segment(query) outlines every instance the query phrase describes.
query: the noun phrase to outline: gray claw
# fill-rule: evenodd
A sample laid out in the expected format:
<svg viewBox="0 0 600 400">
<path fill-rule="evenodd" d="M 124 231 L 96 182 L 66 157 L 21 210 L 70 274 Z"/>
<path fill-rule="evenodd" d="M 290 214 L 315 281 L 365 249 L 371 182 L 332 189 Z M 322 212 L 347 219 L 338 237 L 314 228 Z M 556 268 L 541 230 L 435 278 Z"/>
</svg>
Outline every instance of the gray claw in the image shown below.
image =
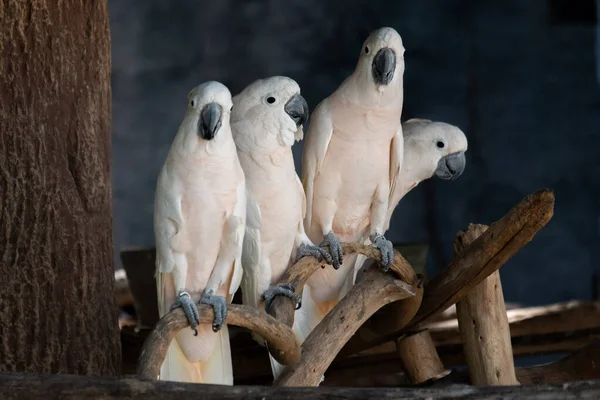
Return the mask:
<svg viewBox="0 0 600 400">
<path fill-rule="evenodd" d="M 328 246 L 330 255 L 333 261 L 330 263 L 336 270 L 339 269 L 343 261 L 343 253 L 342 249 L 341 242 L 335 235 L 332 231 L 325 235 L 323 240 L 319 246 L 320 247 Z"/>
<path fill-rule="evenodd" d="M 271 287 L 264 292 L 262 296 L 265 301 L 265 310 L 268 312 L 272 302 L 276 296 L 281 295 L 288 297 L 296 301 L 296 305 L 295 309 L 298 310 L 302 305 L 300 296 L 295 295 L 295 289 L 291 283 L 287 283 L 285 284 L 279 284 Z"/>
<path fill-rule="evenodd" d="M 296 258 L 296 262 L 301 258 L 305 256 L 314 256 L 317 260 L 321 261 L 325 260 L 330 265 L 334 262 L 331 256 L 328 251 L 321 247 L 311 245 L 301 244 L 298 249 Z"/>
<path fill-rule="evenodd" d="M 380 250 L 381 254 L 381 263 L 383 267 L 383 271 L 387 272 L 389 269 L 393 260 L 394 254 L 393 244 L 382 235 L 373 235 L 370 239 L 373 244 Z"/>
<path fill-rule="evenodd" d="M 212 328 L 214 332 L 218 332 L 222 327 L 226 319 L 227 315 L 227 305 L 224 296 L 215 296 L 213 291 L 211 290 L 205 293 L 199 303 L 211 305 L 214 311 L 214 318 Z"/>
<path fill-rule="evenodd" d="M 197 336 L 198 333 L 197 328 L 199 324 L 199 313 L 198 308 L 194 301 L 193 302 L 190 295 L 186 290 L 181 290 L 178 295 L 177 301 L 170 307 L 170 311 L 180 307 L 182 308 L 190 324 L 191 328 L 194 332 L 194 336 Z"/>
</svg>

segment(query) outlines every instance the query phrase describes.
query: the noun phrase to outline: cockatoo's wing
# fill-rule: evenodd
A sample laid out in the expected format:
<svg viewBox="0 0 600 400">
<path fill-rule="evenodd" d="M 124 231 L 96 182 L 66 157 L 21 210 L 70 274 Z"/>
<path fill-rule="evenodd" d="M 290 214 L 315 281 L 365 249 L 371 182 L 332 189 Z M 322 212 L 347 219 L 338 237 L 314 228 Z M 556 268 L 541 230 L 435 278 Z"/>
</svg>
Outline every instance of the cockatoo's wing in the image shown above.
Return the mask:
<svg viewBox="0 0 600 400">
<path fill-rule="evenodd" d="M 261 221 L 261 214 L 259 206 L 250 193 L 247 193 L 247 201 L 246 230 L 243 242 L 242 263 L 244 270 L 242 281 L 242 288 L 243 304 L 255 307 L 258 307 L 260 302 L 262 293 L 259 293 L 259 277 L 261 273 L 260 268 L 261 237 L 260 233 Z"/>
<path fill-rule="evenodd" d="M 305 228 L 307 231 L 310 229 L 312 216 L 312 207 L 314 192 L 314 181 L 322 165 L 330 142 L 333 134 L 333 126 L 329 104 L 329 99 L 325 98 L 315 109 L 311 117 L 307 135 L 304 144 L 302 166 L 302 183 L 306 197 Z"/>
</svg>

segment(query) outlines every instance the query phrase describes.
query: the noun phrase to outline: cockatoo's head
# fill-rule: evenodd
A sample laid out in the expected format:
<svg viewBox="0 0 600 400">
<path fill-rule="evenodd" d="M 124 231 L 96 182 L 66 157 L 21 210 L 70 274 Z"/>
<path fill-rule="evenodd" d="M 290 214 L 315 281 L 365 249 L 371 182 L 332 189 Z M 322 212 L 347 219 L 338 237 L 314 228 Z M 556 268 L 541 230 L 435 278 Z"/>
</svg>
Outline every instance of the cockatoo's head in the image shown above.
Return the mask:
<svg viewBox="0 0 600 400">
<path fill-rule="evenodd" d="M 295 140 L 301 140 L 303 136 L 303 126 L 309 117 L 309 110 L 306 100 L 300 95 L 300 87 L 293 79 L 282 76 L 276 76 L 264 79 L 260 79 L 254 82 L 233 98 L 234 105 L 231 118 L 232 128 L 237 146 L 254 150 L 259 149 L 268 150 L 283 146 L 292 146 Z"/>
<path fill-rule="evenodd" d="M 197 140 L 211 141 L 218 137 L 224 127 L 229 127 L 229 121 L 232 104 L 231 93 L 225 85 L 215 81 L 208 81 L 192 89 L 187 96 L 188 102 L 188 107 L 185 122 L 189 130 L 193 132 Z M 191 141 L 192 137 L 188 137 L 186 142 Z"/>
<path fill-rule="evenodd" d="M 405 51 L 401 37 L 394 28 L 384 27 L 372 32 L 363 44 L 357 66 L 357 70 L 364 79 L 368 76 L 368 83 L 382 92 L 387 86 L 402 85 L 402 78 L 404 71 L 404 53 Z"/>
<path fill-rule="evenodd" d="M 454 180 L 460 177 L 466 168 L 466 160 L 465 153 L 468 147 L 467 137 L 458 127 L 446 123 L 420 119 L 410 119 L 403 124 L 404 148 L 404 157 L 401 175 L 412 176 L 417 183 L 423 180 L 428 179 L 434 175 L 445 180 Z"/>
</svg>

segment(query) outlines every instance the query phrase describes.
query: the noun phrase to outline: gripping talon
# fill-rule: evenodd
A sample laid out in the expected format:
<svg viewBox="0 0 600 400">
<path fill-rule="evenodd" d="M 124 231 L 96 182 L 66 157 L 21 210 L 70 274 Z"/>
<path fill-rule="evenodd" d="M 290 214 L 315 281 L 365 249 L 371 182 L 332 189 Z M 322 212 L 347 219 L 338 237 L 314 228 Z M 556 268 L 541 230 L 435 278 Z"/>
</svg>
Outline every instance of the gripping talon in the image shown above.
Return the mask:
<svg viewBox="0 0 600 400">
<path fill-rule="evenodd" d="M 170 311 L 180 307 L 182 308 L 187 319 L 190 324 L 191 328 L 194 332 L 194 336 L 197 336 L 198 334 L 197 328 L 199 324 L 199 312 L 196 304 L 192 301 L 191 296 L 187 291 L 181 290 L 178 295 L 177 301 L 170 307 Z"/>
<path fill-rule="evenodd" d="M 295 289 L 292 284 L 288 283 L 283 284 L 279 284 L 271 287 L 264 292 L 262 296 L 265 302 L 265 309 L 267 313 L 270 308 L 272 302 L 276 296 L 281 295 L 288 297 L 292 299 L 296 302 L 295 310 L 299 310 L 302 304 L 301 298 L 295 294 Z"/>
<path fill-rule="evenodd" d="M 330 263 L 336 270 L 339 269 L 343 261 L 343 253 L 342 249 L 341 242 L 335 235 L 332 231 L 325 235 L 323 240 L 319 246 L 320 248 L 325 246 L 329 247 L 329 253 L 332 262 Z"/>
<path fill-rule="evenodd" d="M 209 290 L 209 291 L 205 293 L 199 303 L 207 304 L 213 307 L 214 313 L 214 318 L 213 322 L 212 327 L 213 332 L 218 332 L 222 327 L 226 319 L 227 315 L 227 307 L 225 299 L 223 296 L 215 296 L 213 290 Z"/>
<path fill-rule="evenodd" d="M 391 266 L 393 260 L 394 254 L 393 244 L 382 235 L 375 234 L 371 236 L 370 241 L 381 251 L 381 262 L 382 268 L 384 272 L 388 272 Z"/>
<path fill-rule="evenodd" d="M 296 262 L 301 258 L 305 256 L 314 256 L 317 260 L 321 261 L 325 260 L 330 266 L 333 262 L 332 256 L 330 255 L 328 251 L 321 247 L 317 246 L 309 245 L 305 244 L 301 244 L 298 248 L 296 258 Z"/>
</svg>

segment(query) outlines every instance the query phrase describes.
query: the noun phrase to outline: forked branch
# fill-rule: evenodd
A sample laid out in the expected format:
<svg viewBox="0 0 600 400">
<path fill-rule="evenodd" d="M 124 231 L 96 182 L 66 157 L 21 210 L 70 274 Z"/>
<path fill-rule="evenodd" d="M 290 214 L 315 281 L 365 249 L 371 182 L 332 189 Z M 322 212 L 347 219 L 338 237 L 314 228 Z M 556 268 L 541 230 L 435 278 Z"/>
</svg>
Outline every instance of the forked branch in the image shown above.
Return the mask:
<svg viewBox="0 0 600 400">
<path fill-rule="evenodd" d="M 288 366 L 274 383 L 278 386 L 317 386 L 321 378 L 337 354 L 354 333 L 371 315 L 385 304 L 415 296 L 415 288 L 396 278 L 391 274 L 381 273 L 375 265 L 368 270 L 363 279 L 350 290 L 344 297 L 326 316 L 307 337 L 302 346 L 302 358 L 298 363 Z"/>
</svg>

